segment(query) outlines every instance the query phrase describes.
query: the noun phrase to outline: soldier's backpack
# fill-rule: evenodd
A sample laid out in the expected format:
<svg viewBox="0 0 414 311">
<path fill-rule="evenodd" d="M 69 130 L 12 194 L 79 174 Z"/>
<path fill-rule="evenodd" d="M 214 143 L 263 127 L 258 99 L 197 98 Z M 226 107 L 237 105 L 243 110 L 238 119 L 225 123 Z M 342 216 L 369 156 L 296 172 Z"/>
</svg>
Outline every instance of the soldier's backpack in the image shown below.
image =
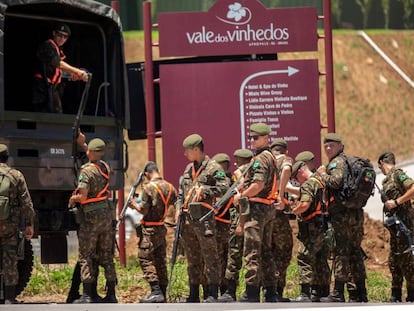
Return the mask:
<svg viewBox="0 0 414 311">
<path fill-rule="evenodd" d="M 343 188 L 334 196 L 336 201 L 337 200 L 347 207 L 353 209 L 363 208 L 366 204 L 369 198 L 374 192 L 376 174 L 373 166 L 369 159 L 353 156 L 348 156 L 344 155 L 346 166 L 344 172 Z"/>
<path fill-rule="evenodd" d="M 10 214 L 10 201 L 9 194 L 11 182 L 8 172 L 3 169 L 0 169 L 0 220 L 6 220 L 9 218 Z"/>
</svg>

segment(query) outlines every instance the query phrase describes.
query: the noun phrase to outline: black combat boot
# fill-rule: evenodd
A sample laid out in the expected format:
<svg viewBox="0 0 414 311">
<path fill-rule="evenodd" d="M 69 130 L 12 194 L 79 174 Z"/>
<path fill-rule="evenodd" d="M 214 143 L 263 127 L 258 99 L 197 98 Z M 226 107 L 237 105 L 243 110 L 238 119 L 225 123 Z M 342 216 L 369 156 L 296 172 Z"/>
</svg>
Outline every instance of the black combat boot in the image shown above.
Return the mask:
<svg viewBox="0 0 414 311">
<path fill-rule="evenodd" d="M 217 298 L 218 302 L 224 303 L 229 302 L 235 302 L 236 300 L 236 281 L 232 280 L 227 280 L 227 289 L 223 295 Z"/>
<path fill-rule="evenodd" d="M 344 292 L 344 288 L 345 282 L 335 280 L 334 288 L 332 293 L 326 297 L 323 297 L 319 300 L 322 302 L 345 302 Z"/>
<path fill-rule="evenodd" d="M 93 303 L 92 294 L 92 289 L 93 283 L 85 283 L 84 281 L 83 286 L 83 292 L 82 296 L 78 299 L 77 299 L 72 302 L 76 304 L 87 303 Z"/>
<path fill-rule="evenodd" d="M 406 302 L 414 302 L 414 288 L 407 287 L 407 293 Z"/>
<path fill-rule="evenodd" d="M 97 291 L 97 281 L 96 281 L 92 283 L 91 294 L 92 299 L 94 303 L 98 303 L 102 302 L 103 298 L 100 296 L 99 295 Z"/>
<path fill-rule="evenodd" d="M 188 297 L 182 302 L 187 303 L 198 303 L 200 302 L 199 291 L 199 284 L 190 284 L 190 290 L 189 297 Z"/>
<path fill-rule="evenodd" d="M 400 288 L 392 288 L 391 291 L 391 297 L 389 301 L 390 302 L 394 303 L 398 302 L 402 302 L 402 289 Z"/>
<path fill-rule="evenodd" d="M 209 290 L 207 298 L 202 301 L 205 303 L 213 303 L 217 302 L 219 286 L 215 284 L 211 284 L 207 286 Z"/>
<path fill-rule="evenodd" d="M 239 302 L 260 302 L 260 288 L 255 286 L 250 285 L 246 285 L 246 290 L 242 297 L 239 300 Z"/>
<path fill-rule="evenodd" d="M 278 302 L 290 302 L 290 299 L 288 298 L 283 297 L 284 287 L 285 286 L 277 286 L 276 291 L 278 299 L 277 303 Z"/>
<path fill-rule="evenodd" d="M 358 293 L 357 288 L 348 288 L 347 291 L 348 289 L 349 299 L 348 297 L 348 302 L 352 303 L 359 302 L 358 300 L 359 296 L 358 298 Z"/>
<path fill-rule="evenodd" d="M 207 299 L 209 292 L 209 286 L 207 285 L 202 285 L 203 291 L 203 300 Z"/>
<path fill-rule="evenodd" d="M 81 282 L 81 278 L 80 273 L 81 275 L 81 270 L 79 261 L 75 264 L 75 268 L 73 272 L 71 284 L 71 287 L 66 300 L 66 303 L 73 303 L 73 302 L 81 297 L 79 290 Z"/>
<path fill-rule="evenodd" d="M 322 290 L 320 285 L 312 285 L 311 288 L 311 293 L 310 297 L 312 302 L 320 302 L 321 294 L 321 292 Z"/>
<path fill-rule="evenodd" d="M 16 293 L 15 286 L 13 285 L 11 286 L 5 286 L 5 294 L 4 299 L 5 297 L 4 304 L 16 304 L 20 303 L 16 300 Z"/>
<path fill-rule="evenodd" d="M 356 287 L 357 285 L 357 302 L 361 302 L 366 303 L 368 302 L 367 291 L 366 287 L 365 280 L 364 280 L 360 282 L 357 282 Z"/>
<path fill-rule="evenodd" d="M 74 290 L 71 289 L 68 294 L 66 301 L 66 303 L 72 303 L 76 300 L 80 298 L 81 296 L 79 292 L 80 291 Z"/>
<path fill-rule="evenodd" d="M 107 286 L 107 291 L 106 295 L 102 300 L 103 303 L 118 303 L 118 301 L 115 292 L 116 281 L 107 281 L 106 288 Z"/>
<path fill-rule="evenodd" d="M 311 297 L 311 286 L 308 284 L 301 284 L 301 292 L 299 296 L 295 299 L 295 302 L 312 302 Z"/>
<path fill-rule="evenodd" d="M 152 282 L 150 283 L 151 287 L 151 292 L 147 297 L 140 300 L 140 303 L 164 303 L 165 301 L 165 297 L 163 294 L 158 282 Z"/>
<path fill-rule="evenodd" d="M 320 288 L 320 297 L 325 297 L 329 296 L 330 292 L 330 284 L 324 284 L 326 285 L 321 285 Z"/>
<path fill-rule="evenodd" d="M 167 300 L 167 289 L 168 285 L 161 285 L 160 283 L 160 287 L 161 291 L 162 292 L 165 299 L 166 302 Z"/>
</svg>

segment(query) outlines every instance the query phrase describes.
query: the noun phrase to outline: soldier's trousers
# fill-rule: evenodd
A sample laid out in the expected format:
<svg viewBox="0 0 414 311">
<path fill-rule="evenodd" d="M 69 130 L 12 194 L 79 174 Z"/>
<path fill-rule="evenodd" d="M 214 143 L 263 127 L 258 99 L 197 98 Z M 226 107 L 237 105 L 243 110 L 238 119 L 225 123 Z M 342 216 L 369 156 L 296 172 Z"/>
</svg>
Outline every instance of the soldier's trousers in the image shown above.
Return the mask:
<svg viewBox="0 0 414 311">
<path fill-rule="evenodd" d="M 258 287 L 262 285 L 267 286 L 274 286 L 276 282 L 275 269 L 274 260 L 273 262 L 271 245 L 272 239 L 272 220 L 274 219 L 275 211 L 273 206 L 255 202 L 250 202 L 250 213 L 246 217 L 244 228 L 244 246 L 243 255 L 245 263 L 246 274 L 245 275 L 246 285 Z M 267 278 L 268 284 L 263 284 L 262 280 L 265 274 Z"/>
<path fill-rule="evenodd" d="M 279 288 L 284 288 L 286 281 L 286 274 L 292 257 L 293 239 L 292 230 L 289 221 L 289 217 L 284 212 L 280 211 L 276 211 L 276 215 L 273 221 L 272 241 L 273 257 L 275 263 L 277 283 L 273 285 Z M 270 285 L 272 284 L 266 284 L 267 282 L 265 280 L 265 285 Z"/>
<path fill-rule="evenodd" d="M 220 221 L 216 221 L 216 229 L 217 235 L 216 235 L 218 255 L 220 262 L 220 272 L 219 270 L 220 276 L 219 274 L 220 281 L 219 285 L 223 285 L 224 278 L 227 264 L 229 237 L 230 224 L 221 222 Z"/>
<path fill-rule="evenodd" d="M 402 234 L 398 237 L 391 235 L 390 246 L 390 251 L 388 259 L 389 263 L 389 267 L 392 277 L 392 288 L 402 288 L 403 282 L 404 277 L 406 281 L 406 287 L 409 288 L 414 289 L 414 257 L 408 249 L 408 243 L 406 238 Z"/>
<path fill-rule="evenodd" d="M 300 284 L 319 285 L 329 284 L 330 269 L 327 261 L 328 257 L 328 252 L 325 240 L 325 233 L 322 224 L 321 216 L 316 216 L 308 222 L 299 223 L 299 228 L 298 239 L 300 242 L 297 257 L 299 274 L 300 276 Z M 317 276 L 319 275 L 323 275 L 328 278 L 325 279 L 325 283 L 321 283 Z"/>
<path fill-rule="evenodd" d="M 220 285 L 220 279 L 219 274 L 220 262 L 217 249 L 215 221 L 213 217 L 201 224 L 196 220 L 191 220 L 189 215 L 185 214 L 183 218 L 182 238 L 188 266 L 187 268 L 189 279 L 189 283 L 194 285 L 203 283 L 203 273 L 206 278 L 207 285 L 211 284 L 216 285 Z"/>
<path fill-rule="evenodd" d="M 161 287 L 166 287 L 168 284 L 166 260 L 166 242 L 165 238 L 166 234 L 166 229 L 164 225 L 142 228 L 142 236 L 140 239 L 138 246 L 138 258 L 145 278 L 147 282 L 158 282 Z"/>
<path fill-rule="evenodd" d="M 242 267 L 243 248 L 244 236 L 236 236 L 236 229 L 239 223 L 239 214 L 238 210 L 233 206 L 230 210 L 230 216 L 231 222 L 230 226 L 229 239 L 228 252 L 227 265 L 225 275 L 226 280 L 232 280 L 238 282 L 239 280 L 239 274 Z"/>
<path fill-rule="evenodd" d="M 101 209 L 85 213 L 84 219 L 80 225 L 78 233 L 79 247 L 79 260 L 81 267 L 81 278 L 82 282 L 89 283 L 96 281 L 96 276 L 94 272 L 96 268 L 94 265 L 97 261 L 104 269 L 105 273 L 105 277 L 107 281 L 116 281 L 116 273 L 113 259 L 114 255 L 114 235 L 112 225 L 112 212 L 108 209 Z"/>
<path fill-rule="evenodd" d="M 18 259 L 17 258 L 18 229 L 18 226 L 14 224 L 8 224 L 0 226 L 0 246 L 1 250 L 0 253 L 2 257 L 0 258 L 4 277 L 4 286 L 10 286 L 17 285 L 19 276 L 17 266 Z"/>
</svg>

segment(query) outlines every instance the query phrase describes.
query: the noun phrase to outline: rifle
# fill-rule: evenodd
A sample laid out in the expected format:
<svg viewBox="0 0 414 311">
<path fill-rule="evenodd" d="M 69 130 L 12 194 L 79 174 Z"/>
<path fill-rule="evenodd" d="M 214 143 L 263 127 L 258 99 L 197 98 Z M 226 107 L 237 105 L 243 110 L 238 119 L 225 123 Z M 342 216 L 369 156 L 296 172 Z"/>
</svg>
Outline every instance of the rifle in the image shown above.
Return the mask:
<svg viewBox="0 0 414 311">
<path fill-rule="evenodd" d="M 391 229 L 391 227 L 395 225 L 397 230 L 396 236 L 399 237 L 403 234 L 406 236 L 409 246 L 408 250 L 409 250 L 412 255 L 414 255 L 414 244 L 412 236 L 412 232 L 405 224 L 398 215 L 398 211 L 397 210 L 393 212 L 389 211 L 385 213 L 387 217 L 387 218 L 384 223 L 387 228 Z M 379 192 L 381 196 L 381 201 L 384 203 L 389 200 L 389 199 L 384 191 L 375 183 L 375 185 Z"/>
<path fill-rule="evenodd" d="M 212 213 L 216 214 L 220 208 L 226 204 L 235 194 L 236 195 L 243 185 L 242 182 L 245 175 L 251 167 L 253 165 L 254 161 L 252 160 L 249 165 L 245 168 L 242 174 L 233 184 L 219 200 L 213 205 L 213 209 L 212 209 L 200 218 L 199 221 L 201 223 L 205 221 Z"/>
<path fill-rule="evenodd" d="M 78 166 L 77 159 L 78 155 L 77 138 L 80 132 L 80 124 L 86 104 L 89 92 L 89 90 L 92 78 L 92 73 L 88 73 L 88 79 L 86 83 L 82 94 L 81 99 L 72 129 L 72 156 L 74 160 L 74 166 L 75 174 L 77 177 L 78 173 Z"/>
<path fill-rule="evenodd" d="M 182 195 L 181 204 L 178 215 L 177 220 L 177 222 L 174 235 L 174 239 L 171 256 L 170 263 L 170 273 L 168 281 L 167 290 L 168 296 L 170 296 L 170 294 L 172 279 L 174 268 L 176 261 L 178 250 L 179 242 L 180 236 L 181 238 L 182 224 L 183 211 L 184 203 L 184 195 Z"/>
<path fill-rule="evenodd" d="M 131 188 L 131 189 L 122 209 L 119 216 L 119 220 L 117 221 L 121 222 L 124 220 L 127 208 L 128 208 L 128 204 L 131 199 L 135 193 L 138 187 L 143 181 L 145 176 L 143 172 L 141 172 L 138 177 L 136 181 Z"/>
</svg>

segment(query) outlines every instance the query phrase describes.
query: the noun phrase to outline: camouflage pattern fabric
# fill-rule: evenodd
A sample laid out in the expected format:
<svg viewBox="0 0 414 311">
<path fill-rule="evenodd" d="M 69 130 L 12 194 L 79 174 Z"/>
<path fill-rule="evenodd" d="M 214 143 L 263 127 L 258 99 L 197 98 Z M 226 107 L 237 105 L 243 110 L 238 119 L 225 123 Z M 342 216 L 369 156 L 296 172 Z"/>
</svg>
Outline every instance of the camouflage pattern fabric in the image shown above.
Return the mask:
<svg viewBox="0 0 414 311">
<path fill-rule="evenodd" d="M 240 215 L 238 210 L 235 206 L 230 209 L 230 219 L 231 221 L 229 234 L 228 249 L 227 265 L 225 273 L 225 280 L 233 280 L 237 282 L 239 281 L 239 274 L 242 266 L 243 248 L 243 243 L 244 237 L 236 235 L 235 231 L 239 223 Z"/>
<path fill-rule="evenodd" d="M 219 274 L 220 281 L 219 285 L 221 286 L 224 285 L 224 280 L 227 264 L 228 253 L 229 243 L 229 236 L 230 224 L 225 223 L 218 221 L 216 221 L 216 235 L 218 255 L 220 262 L 220 267 L 219 271 L 220 275 Z"/>
<path fill-rule="evenodd" d="M 143 225 L 141 238 L 138 245 L 138 258 L 145 278 L 147 282 L 159 282 L 161 287 L 166 287 L 168 284 L 166 260 L 166 229 L 163 223 L 163 219 L 165 214 L 165 210 L 171 204 L 176 201 L 177 194 L 175 188 L 167 181 L 160 177 L 151 180 L 151 182 L 145 184 L 143 188 L 142 201 L 142 208 L 148 210 L 147 214 L 143 217 L 143 221 L 155 223 L 160 222 L 158 226 Z M 160 190 L 166 200 L 169 197 L 166 207 L 156 187 Z"/>
<path fill-rule="evenodd" d="M 116 281 L 116 274 L 114 262 L 114 232 L 112 226 L 113 217 L 109 202 L 106 200 L 99 202 L 86 204 L 90 211 L 84 213 L 84 218 L 80 223 L 78 234 L 79 246 L 79 260 L 81 267 L 81 280 L 85 283 L 91 283 L 96 281 L 96 277 L 94 263 L 97 262 L 104 268 L 106 281 Z M 99 192 L 105 187 L 107 181 L 93 164 L 90 162 L 83 165 L 78 180 L 78 188 L 84 188 L 88 189 L 88 199 L 96 197 Z M 86 205 L 82 205 L 81 208 L 84 209 Z M 93 209 L 95 205 L 98 209 Z M 101 166 L 99 161 L 97 164 Z"/>
<path fill-rule="evenodd" d="M 218 255 L 216 235 L 216 223 L 213 214 L 202 223 L 197 220 L 192 219 L 188 210 L 184 210 L 183 221 L 182 238 L 188 265 L 187 269 L 189 277 L 190 284 L 201 284 L 203 279 L 203 274 L 205 275 L 207 284 L 219 285 L 221 280 L 219 276 L 220 260 Z M 204 196 L 202 201 L 212 206 L 215 197 L 220 197 L 227 191 L 228 187 L 225 173 L 219 164 L 210 160 L 207 155 L 202 163 L 192 163 L 188 164 L 184 171 L 176 206 L 179 210 L 183 201 L 192 202 L 194 198 L 195 188 L 202 187 Z M 199 171 L 198 175 L 193 178 L 192 174 L 193 168 L 193 164 L 195 172 Z"/>
<path fill-rule="evenodd" d="M 388 228 L 390 232 L 390 251 L 388 259 L 389 263 L 389 268 L 392 275 L 392 288 L 401 288 L 403 283 L 403 279 L 406 278 L 407 288 L 414 288 L 414 258 L 408 250 L 408 241 L 404 233 L 397 236 L 397 232 L 396 228 Z M 408 177 L 406 173 L 400 169 L 393 167 L 388 173 L 382 182 L 383 190 L 389 199 L 396 199 L 402 195 L 414 184 L 414 180 L 412 178 Z M 403 223 L 413 232 L 414 226 L 414 212 L 410 201 L 407 201 L 397 208 L 396 213 Z"/>
<path fill-rule="evenodd" d="M 33 208 L 33 204 L 30 195 L 25 179 L 22 173 L 15 169 L 11 169 L 6 163 L 0 163 L 0 169 L 7 172 L 10 179 L 10 190 L 9 195 L 10 203 L 10 217 L 6 220 L 0 221 L 0 247 L 2 251 L 2 266 L 4 274 L 4 286 L 12 286 L 18 284 L 17 255 L 17 251 L 19 224 L 21 218 L 23 218 L 26 226 L 33 225 L 35 212 Z"/>
</svg>

